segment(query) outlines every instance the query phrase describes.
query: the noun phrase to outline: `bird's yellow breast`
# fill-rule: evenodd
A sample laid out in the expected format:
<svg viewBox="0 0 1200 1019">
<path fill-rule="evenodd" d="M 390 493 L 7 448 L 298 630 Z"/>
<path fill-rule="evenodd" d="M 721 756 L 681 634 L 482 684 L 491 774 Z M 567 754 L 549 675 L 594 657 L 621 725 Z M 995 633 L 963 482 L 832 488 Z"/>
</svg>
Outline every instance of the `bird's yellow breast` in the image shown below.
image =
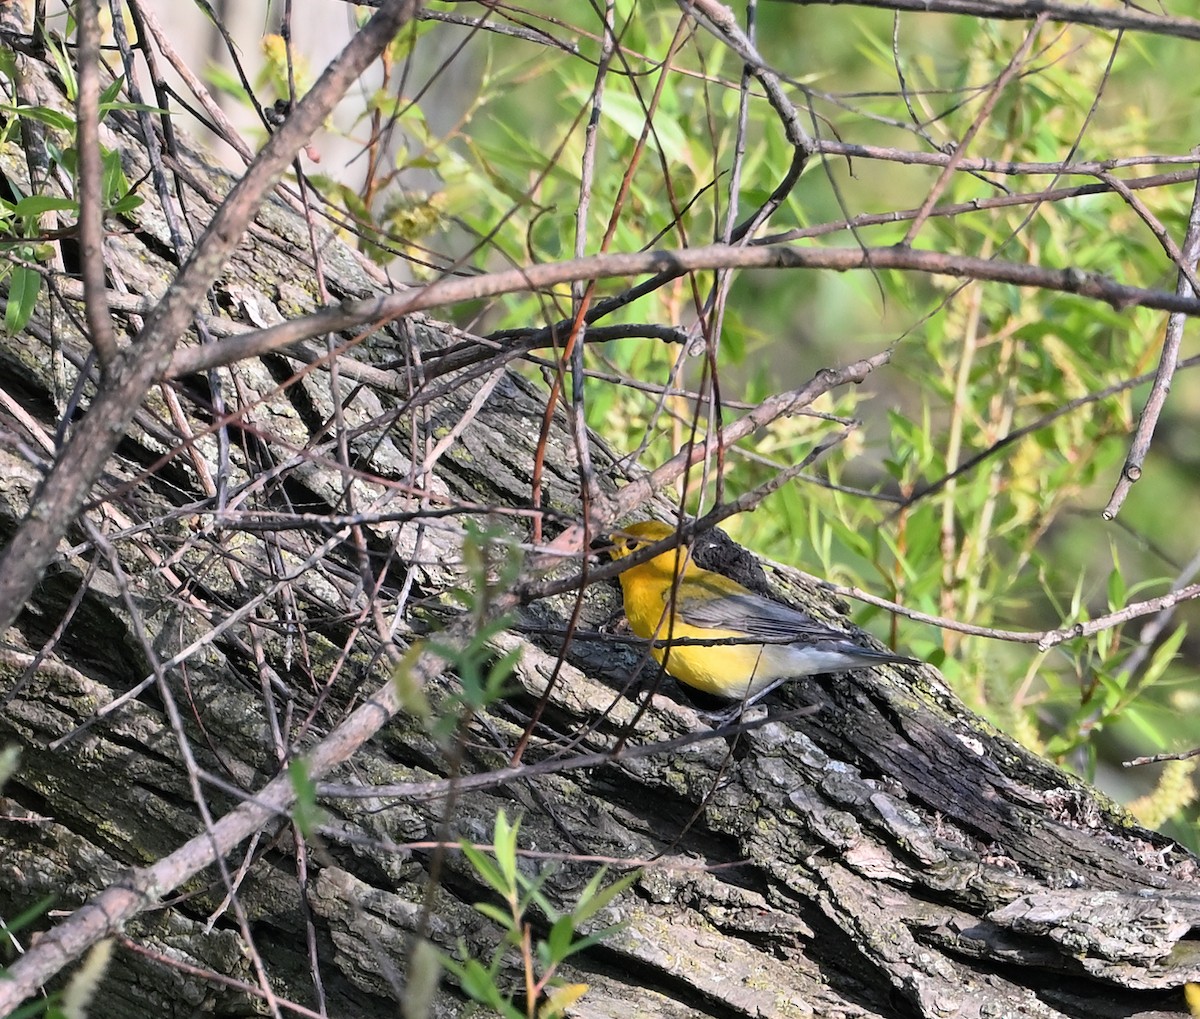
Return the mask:
<svg viewBox="0 0 1200 1019">
<path fill-rule="evenodd" d="M 749 697 L 773 682 L 794 674 L 784 646 L 751 643 L 706 645 L 672 643 L 665 646 L 653 646 L 652 654 L 669 675 L 694 688 L 730 699 Z M 685 599 L 690 596 L 687 580 L 673 586 L 672 572 L 652 569 L 662 558 L 675 559 L 672 552 L 620 575 L 627 619 L 636 636 L 659 641 L 699 640 L 718 641 L 745 637 L 737 631 L 696 627 L 683 622 L 679 614 L 666 612 L 672 597 Z"/>
</svg>

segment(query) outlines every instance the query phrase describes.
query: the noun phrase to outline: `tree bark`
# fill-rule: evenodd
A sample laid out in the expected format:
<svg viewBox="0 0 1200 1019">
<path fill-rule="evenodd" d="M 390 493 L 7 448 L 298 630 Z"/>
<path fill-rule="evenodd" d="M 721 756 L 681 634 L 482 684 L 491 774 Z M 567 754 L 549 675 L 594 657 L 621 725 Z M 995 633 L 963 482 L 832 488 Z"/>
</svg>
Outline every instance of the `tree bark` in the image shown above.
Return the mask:
<svg viewBox="0 0 1200 1019">
<path fill-rule="evenodd" d="M 643 658 L 636 646 L 595 632 L 619 604 L 612 584 L 588 588 L 579 633 L 559 652 L 574 596 L 532 602 L 494 646 L 523 648 L 516 691 L 469 727 L 457 751 L 416 712 L 401 713 L 327 779 L 364 795 L 325 795 L 316 832 L 302 843 L 282 816 L 180 887 L 157 887 L 121 932 L 93 1014 L 158 1017 L 266 1012 L 264 992 L 341 1018 L 392 1013 L 405 985 L 412 938 L 421 931 L 443 949 L 490 953 L 498 929 L 472 906 L 489 895 L 460 853 L 436 848 L 449 839 L 489 843 L 497 810 L 521 817 L 520 842 L 552 901 L 567 909 L 602 859 L 644 862 L 639 882 L 595 922 L 624 924 L 562 972 L 590 987 L 571 1015 L 1145 1016 L 1186 1014 L 1181 987 L 1200 975 L 1193 930 L 1200 912 L 1195 858 L 970 714 L 930 670 L 887 669 L 797 682 L 770 709 L 779 719 L 719 738 L 664 684 L 644 715 L 625 690 Z M 450 590 L 464 581 L 461 525 L 484 514 L 512 537 L 527 541 L 534 464 L 544 456 L 539 505 L 571 519 L 580 516 L 579 463 L 571 422 L 557 410 L 541 443 L 546 390 L 513 369 L 504 350 L 416 316 L 374 332 L 299 347 L 161 384 L 136 412 L 84 513 L 0 649 L 0 743 L 21 748 L 19 768 L 4 787 L 0 840 L 0 915 L 6 920 L 51 894 L 33 929 L 47 932 L 106 888 L 121 887 L 262 789 L 296 753 L 315 746 L 388 677 L 386 654 L 455 616 Z M 7 539 L 36 506 L 42 475 L 104 385 L 82 333 L 81 292 L 69 273 L 48 273 L 48 292 L 25 332 L 0 341 L 0 535 Z M 200 313 L 216 338 L 318 309 L 307 224 L 282 197 L 262 208 Z M 104 246 L 117 338 L 130 337 L 178 270 L 162 209 L 147 186 L 145 206 L 110 227 Z M 318 259 L 334 299 L 367 299 L 383 289 L 377 274 L 340 241 L 322 231 Z M 192 222 L 210 222 L 232 181 L 200 159 L 177 152 L 171 168 Z M 118 112 L 107 122 L 131 180 L 149 169 L 133 117 Z M 556 676 L 519 773 L 503 771 L 552 675 Z M 32 189 L 24 152 L 0 151 L 0 170 L 18 194 Z M 595 472 L 610 487 L 622 471 L 601 441 L 587 436 Z M 434 1015 L 463 1015 L 463 994 L 447 980 L 435 996 Z M 425 690 L 444 709 L 459 682 L 445 669 Z M 827 619 L 840 611 L 811 592 L 792 593 Z M 14 939 L 28 956 L 46 942 L 22 931 Z M 44 102 L 54 81 L 31 61 Z"/>
</svg>

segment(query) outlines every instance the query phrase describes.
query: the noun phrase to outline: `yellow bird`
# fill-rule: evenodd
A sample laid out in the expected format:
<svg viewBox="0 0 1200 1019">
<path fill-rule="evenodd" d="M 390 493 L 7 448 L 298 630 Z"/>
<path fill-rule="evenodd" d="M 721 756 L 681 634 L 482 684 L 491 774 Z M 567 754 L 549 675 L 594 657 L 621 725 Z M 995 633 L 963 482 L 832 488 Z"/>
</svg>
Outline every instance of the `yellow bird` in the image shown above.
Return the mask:
<svg viewBox="0 0 1200 1019">
<path fill-rule="evenodd" d="M 636 636 L 673 643 L 652 647 L 652 653 L 670 676 L 691 687 L 748 705 L 791 678 L 851 670 L 888 663 L 920 666 L 917 660 L 857 645 L 848 636 L 795 609 L 752 592 L 727 577 L 695 566 L 686 547 L 668 550 L 619 574 L 626 616 Z M 676 533 L 674 527 L 656 521 L 639 522 L 611 535 L 610 557 L 617 561 Z M 697 641 L 732 641 L 706 645 Z"/>
</svg>

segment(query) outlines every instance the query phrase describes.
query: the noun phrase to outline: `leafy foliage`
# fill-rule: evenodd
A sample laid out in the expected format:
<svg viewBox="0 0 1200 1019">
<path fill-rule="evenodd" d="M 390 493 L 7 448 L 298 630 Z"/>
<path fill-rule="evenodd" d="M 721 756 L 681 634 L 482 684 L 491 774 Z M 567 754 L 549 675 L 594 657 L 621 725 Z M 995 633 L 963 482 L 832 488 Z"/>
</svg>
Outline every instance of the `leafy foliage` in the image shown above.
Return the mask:
<svg viewBox="0 0 1200 1019">
<path fill-rule="evenodd" d="M 54 246 L 41 240 L 45 217 L 55 218 L 59 213 L 77 219 L 80 210 L 75 188 L 69 197 L 41 193 L 18 197 L 15 201 L 0 197 L 0 282 L 8 278 L 8 291 L 5 307 L 5 329 L 11 336 L 20 332 L 30 321 L 41 290 L 43 272 L 37 266 L 53 257 Z M 8 119 L 0 134 L 0 145 L 19 145 L 21 119 L 33 119 L 48 128 L 51 136 L 47 142 L 51 162 L 50 173 L 59 167 L 74 180 L 77 172 L 77 150 L 73 144 L 76 125 L 72 115 L 52 108 L 0 104 L 0 110 Z M 109 216 L 128 215 L 144 201 L 132 189 L 122 167 L 119 151 L 101 148 L 101 206 Z M 99 102 L 100 118 L 115 110 L 150 111 L 155 108 L 117 100 L 125 81 L 117 77 L 102 91 Z M 51 47 L 71 100 L 76 98 L 77 85 L 72 65 L 59 48 Z M 0 75 L 11 80 L 15 73 L 11 53 L 0 55 Z"/>
<path fill-rule="evenodd" d="M 556 976 L 563 962 L 613 933 L 620 925 L 609 925 L 581 935 L 580 928 L 590 922 L 638 879 L 635 871 L 604 885 L 605 869 L 596 872 L 581 891 L 573 908 L 565 914 L 556 910 L 542 889 L 550 872 L 543 870 L 530 877 L 519 864 L 518 823 L 510 823 L 502 809 L 496 817 L 491 856 L 464 840 L 460 845 L 476 876 L 500 901 L 481 901 L 474 906 L 481 914 L 495 922 L 503 933 L 503 939 L 487 961 L 472 957 L 463 941 L 456 956 L 443 955 L 442 963 L 469 996 L 507 1019 L 557 1019 L 586 992 L 586 985 L 563 984 Z M 511 950 L 516 952 L 523 977 L 523 1008 L 517 1004 L 518 995 L 502 988 L 502 976 Z M 545 933 L 534 935 L 534 915 Z"/>
</svg>

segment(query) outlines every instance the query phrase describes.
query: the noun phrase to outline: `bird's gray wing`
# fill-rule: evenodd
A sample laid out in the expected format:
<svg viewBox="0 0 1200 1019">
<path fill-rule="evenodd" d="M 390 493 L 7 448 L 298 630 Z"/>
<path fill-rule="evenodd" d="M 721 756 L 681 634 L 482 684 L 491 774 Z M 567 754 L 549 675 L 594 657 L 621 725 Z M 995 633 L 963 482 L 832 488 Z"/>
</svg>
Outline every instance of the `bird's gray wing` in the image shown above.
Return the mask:
<svg viewBox="0 0 1200 1019">
<path fill-rule="evenodd" d="M 817 621 L 801 611 L 749 592 L 736 594 L 721 591 L 718 597 L 707 599 L 688 597 L 681 599 L 677 611 L 684 622 L 693 626 L 744 631 L 749 636 L 768 641 L 786 640 L 807 643 L 828 640 L 847 640 L 846 635 Z"/>
<path fill-rule="evenodd" d="M 693 626 L 742 631 L 750 638 L 773 644 L 783 644 L 824 654 L 819 667 L 813 660 L 803 661 L 797 666 L 797 675 L 834 671 L 885 662 L 921 666 L 921 661 L 901 655 L 860 645 L 843 632 L 821 623 L 800 611 L 749 592 L 733 594 L 721 590 L 720 597 L 706 599 L 692 597 L 683 599 L 677 613 L 683 621 Z"/>
</svg>

